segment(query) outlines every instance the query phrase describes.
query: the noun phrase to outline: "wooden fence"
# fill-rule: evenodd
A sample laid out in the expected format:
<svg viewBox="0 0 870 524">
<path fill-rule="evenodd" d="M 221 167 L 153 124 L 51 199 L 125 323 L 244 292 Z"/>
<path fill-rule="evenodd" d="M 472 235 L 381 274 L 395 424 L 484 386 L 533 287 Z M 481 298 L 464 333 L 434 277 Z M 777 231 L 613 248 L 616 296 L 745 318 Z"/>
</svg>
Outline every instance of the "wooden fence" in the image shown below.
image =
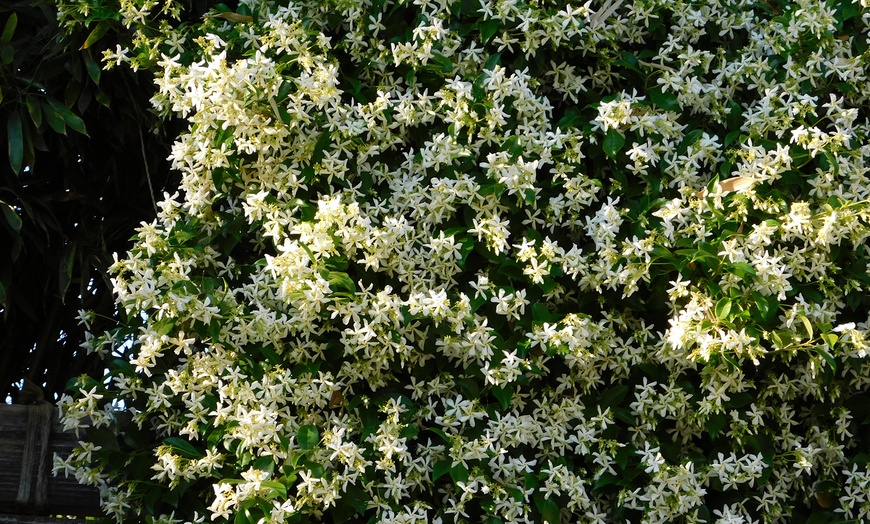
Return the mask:
<svg viewBox="0 0 870 524">
<path fill-rule="evenodd" d="M 81 519 L 59 520 L 51 516 L 79 517 L 100 514 L 97 489 L 79 485 L 75 478 L 53 477 L 51 471 L 54 454 L 68 456 L 79 440 L 74 433 L 62 431 L 56 407 L 47 403 L 37 405 L 0 405 L 0 524 L 49 524 L 85 522 Z"/>
</svg>

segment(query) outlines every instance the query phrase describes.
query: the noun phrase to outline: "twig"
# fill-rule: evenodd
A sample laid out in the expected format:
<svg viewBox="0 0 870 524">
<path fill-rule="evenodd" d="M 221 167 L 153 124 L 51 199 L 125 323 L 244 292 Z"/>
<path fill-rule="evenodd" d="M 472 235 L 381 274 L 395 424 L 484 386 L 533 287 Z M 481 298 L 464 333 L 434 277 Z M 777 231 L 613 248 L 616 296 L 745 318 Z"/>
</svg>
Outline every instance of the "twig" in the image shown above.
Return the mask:
<svg viewBox="0 0 870 524">
<path fill-rule="evenodd" d="M 154 206 L 155 214 L 159 213 L 158 207 L 156 201 L 154 194 L 154 190 L 151 179 L 150 172 L 145 151 L 143 134 L 142 133 L 141 127 L 138 128 L 139 133 L 141 153 L 143 158 L 143 163 L 145 168 L 146 174 L 146 178 L 153 206 Z"/>
</svg>

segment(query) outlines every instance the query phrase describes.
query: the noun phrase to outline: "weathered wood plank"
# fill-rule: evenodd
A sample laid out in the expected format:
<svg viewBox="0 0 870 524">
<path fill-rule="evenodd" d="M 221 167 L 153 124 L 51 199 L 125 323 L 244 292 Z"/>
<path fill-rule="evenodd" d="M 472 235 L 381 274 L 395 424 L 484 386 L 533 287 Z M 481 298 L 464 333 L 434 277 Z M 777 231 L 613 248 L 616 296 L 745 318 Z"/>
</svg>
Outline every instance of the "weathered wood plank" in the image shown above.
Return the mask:
<svg viewBox="0 0 870 524">
<path fill-rule="evenodd" d="M 40 516 L 22 515 L 0 514 L 0 524 L 84 524 L 88 522 L 94 522 L 83 519 L 73 518 L 56 518 Z"/>
<path fill-rule="evenodd" d="M 53 414 L 47 456 L 47 486 L 44 492 L 45 500 L 44 506 L 38 509 L 36 502 L 38 475 L 39 460 L 30 460 L 33 471 L 23 477 L 30 477 L 30 489 L 21 490 L 22 466 L 28 462 L 24 456 L 27 437 L 28 419 L 39 407 L 19 405 L 0 405 L 0 513 L 15 514 L 22 513 L 33 514 L 99 515 L 98 493 L 95 488 L 79 485 L 74 478 L 52 477 L 50 473 L 52 458 L 56 452 L 61 456 L 68 456 L 79 440 L 74 433 L 63 432 L 57 412 Z M 34 447 L 33 456 L 40 457 L 42 450 L 41 439 L 31 437 L 31 443 Z M 22 492 L 28 495 L 27 504 L 21 504 L 17 501 Z"/>
</svg>

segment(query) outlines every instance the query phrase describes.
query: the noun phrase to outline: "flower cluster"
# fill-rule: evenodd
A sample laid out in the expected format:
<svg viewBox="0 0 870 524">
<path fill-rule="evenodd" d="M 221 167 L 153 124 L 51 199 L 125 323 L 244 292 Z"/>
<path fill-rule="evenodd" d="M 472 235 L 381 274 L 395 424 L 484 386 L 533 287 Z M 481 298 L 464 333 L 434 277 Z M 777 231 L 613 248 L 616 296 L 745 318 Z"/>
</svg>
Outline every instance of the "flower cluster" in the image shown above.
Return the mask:
<svg viewBox="0 0 870 524">
<path fill-rule="evenodd" d="M 173 146 L 172 162 L 181 175 L 179 193 L 165 195 L 157 219 L 141 226 L 132 249 L 111 267 L 124 325 L 85 344 L 112 362 L 108 377 L 79 379 L 63 402 L 67 428 L 94 423 L 80 449 L 54 468 L 102 488 L 104 509 L 120 520 L 131 514 L 152 522 L 357 522 L 780 522 L 867 518 L 870 359 L 867 350 L 870 267 L 870 150 L 868 2 L 612 0 L 574 4 L 515 0 L 333 0 L 241 1 L 236 13 L 220 6 L 200 23 L 172 25 L 181 8 L 171 1 L 124 0 L 120 15 L 135 35 L 130 47 L 106 54 L 106 66 L 125 62 L 155 71 L 154 111 L 185 117 L 190 124 Z M 66 23 L 87 23 L 89 1 L 60 2 Z"/>
</svg>

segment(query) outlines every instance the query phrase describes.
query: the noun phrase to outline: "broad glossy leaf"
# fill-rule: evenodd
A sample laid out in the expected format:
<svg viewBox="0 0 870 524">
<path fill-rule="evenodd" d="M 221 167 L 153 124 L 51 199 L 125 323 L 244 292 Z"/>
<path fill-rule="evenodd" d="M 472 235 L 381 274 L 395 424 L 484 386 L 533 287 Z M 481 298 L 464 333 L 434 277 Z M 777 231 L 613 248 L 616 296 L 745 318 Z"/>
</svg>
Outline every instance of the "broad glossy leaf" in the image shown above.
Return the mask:
<svg viewBox="0 0 870 524">
<path fill-rule="evenodd" d="M 665 110 L 679 110 L 679 105 L 676 96 L 671 93 L 666 93 L 656 89 L 647 91 L 649 98 L 655 106 Z"/>
<path fill-rule="evenodd" d="M 307 450 L 312 449 L 318 445 L 320 441 L 319 429 L 313 425 L 306 425 L 300 427 L 297 432 L 297 441 L 302 449 Z"/>
<path fill-rule="evenodd" d="M 608 157 L 614 157 L 622 148 L 625 144 L 625 138 L 617 129 L 609 129 L 605 136 L 602 145 L 603 150 Z"/>
</svg>

